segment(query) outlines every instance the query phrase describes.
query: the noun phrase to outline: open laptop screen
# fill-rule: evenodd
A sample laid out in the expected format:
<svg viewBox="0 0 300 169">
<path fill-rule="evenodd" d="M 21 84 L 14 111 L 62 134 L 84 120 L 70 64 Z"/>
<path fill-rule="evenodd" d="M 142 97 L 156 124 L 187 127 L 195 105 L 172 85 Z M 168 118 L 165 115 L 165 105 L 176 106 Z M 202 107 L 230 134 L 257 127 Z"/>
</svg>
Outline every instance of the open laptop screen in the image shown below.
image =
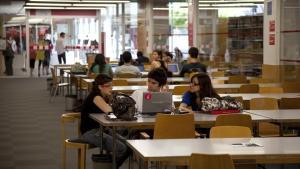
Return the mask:
<svg viewBox="0 0 300 169">
<path fill-rule="evenodd" d="M 170 113 L 172 109 L 172 93 L 170 92 L 145 92 L 143 93 L 142 110 L 140 110 L 140 113 L 144 114 L 148 114 L 165 113 Z"/>
<path fill-rule="evenodd" d="M 171 72 L 176 73 L 174 72 L 179 72 L 178 64 L 168 64 L 168 70 Z"/>
</svg>

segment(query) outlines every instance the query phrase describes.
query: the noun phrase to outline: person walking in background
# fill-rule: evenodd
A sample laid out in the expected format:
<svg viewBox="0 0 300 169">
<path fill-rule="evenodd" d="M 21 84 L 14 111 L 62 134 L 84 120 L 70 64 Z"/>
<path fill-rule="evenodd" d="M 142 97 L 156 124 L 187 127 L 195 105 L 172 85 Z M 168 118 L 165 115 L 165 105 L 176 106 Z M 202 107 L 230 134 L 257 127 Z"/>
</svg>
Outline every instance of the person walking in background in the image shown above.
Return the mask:
<svg viewBox="0 0 300 169">
<path fill-rule="evenodd" d="M 12 76 L 13 74 L 13 65 L 14 53 L 18 51 L 17 50 L 16 41 L 12 38 L 14 37 L 10 36 L 7 42 L 6 46 L 6 50 L 4 51 L 3 52 L 4 57 L 5 61 L 5 65 L 6 69 L 5 72 L 8 76 Z"/>
<path fill-rule="evenodd" d="M 40 35 L 39 37 L 38 44 L 38 49 L 36 53 L 36 60 L 38 60 L 38 75 L 40 78 L 40 70 L 41 66 L 44 61 L 45 57 L 45 52 L 44 48 L 45 44 L 46 44 L 44 39 L 44 35 Z"/>
<path fill-rule="evenodd" d="M 30 77 L 34 76 L 33 75 L 34 68 L 35 66 L 36 54 L 36 50 L 33 49 L 34 43 L 32 42 L 34 41 L 30 42 L 29 55 L 30 63 L 29 61 L 30 71 Z"/>
<path fill-rule="evenodd" d="M 50 39 L 46 39 L 45 42 L 45 58 L 43 62 L 43 74 L 46 73 L 46 75 L 49 75 L 49 67 L 51 54 L 52 48 L 53 48 L 52 43 Z"/>
<path fill-rule="evenodd" d="M 61 31 L 60 36 L 57 40 L 56 43 L 56 49 L 58 57 L 59 64 L 62 64 L 62 59 L 65 65 L 66 63 L 65 47 L 64 42 L 65 34 L 66 33 L 62 32 Z"/>
</svg>

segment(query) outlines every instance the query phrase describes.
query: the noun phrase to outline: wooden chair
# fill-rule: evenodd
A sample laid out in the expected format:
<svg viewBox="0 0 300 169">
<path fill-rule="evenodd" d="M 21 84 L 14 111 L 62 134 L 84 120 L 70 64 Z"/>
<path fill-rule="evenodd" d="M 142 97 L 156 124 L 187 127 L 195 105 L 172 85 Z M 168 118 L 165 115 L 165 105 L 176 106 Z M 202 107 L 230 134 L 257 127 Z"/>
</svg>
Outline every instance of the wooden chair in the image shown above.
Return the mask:
<svg viewBox="0 0 300 169">
<path fill-rule="evenodd" d="M 194 115 L 192 114 L 172 115 L 164 114 L 157 114 L 154 129 L 154 134 L 153 138 L 156 139 L 166 139 L 185 138 L 195 138 L 195 128 Z"/>
<path fill-rule="evenodd" d="M 283 91 L 286 93 L 295 93 L 300 92 L 300 82 L 286 82 L 282 84 Z"/>
<path fill-rule="evenodd" d="M 151 64 L 144 64 L 144 71 L 149 72 L 152 68 Z"/>
<path fill-rule="evenodd" d="M 259 85 L 257 84 L 243 84 L 245 85 L 241 85 L 239 89 L 239 93 L 258 93 L 259 89 Z"/>
<path fill-rule="evenodd" d="M 250 100 L 250 109 L 253 110 L 271 110 L 278 109 L 278 103 L 277 99 L 273 98 L 255 98 Z M 280 134 L 280 130 L 279 126 L 271 123 L 265 122 L 260 122 L 258 126 L 259 134 L 259 136 L 266 137 L 279 136 Z"/>
<path fill-rule="evenodd" d="M 250 79 L 249 82 L 250 80 L 250 84 L 254 84 L 267 83 L 272 83 L 275 81 L 271 79 L 256 78 L 254 79 Z"/>
<path fill-rule="evenodd" d="M 115 75 L 117 76 L 115 77 L 120 78 L 136 78 L 140 76 L 138 74 L 128 73 L 120 73 Z"/>
<path fill-rule="evenodd" d="M 200 154 L 192 153 L 192 154 L 189 161 L 190 169 L 235 169 L 233 162 L 230 155 L 226 154 L 210 155 L 204 154 Z"/>
<path fill-rule="evenodd" d="M 246 114 L 229 114 L 227 115 L 221 115 L 217 116 L 215 124 L 215 126 L 241 126 L 248 127 L 252 132 L 253 127 L 252 126 L 252 119 L 250 115 Z"/>
<path fill-rule="evenodd" d="M 63 153 L 62 151 L 63 157 L 62 168 L 65 169 L 66 169 L 66 167 L 67 151 L 66 153 L 67 148 L 73 148 L 78 149 L 78 169 L 85 169 L 86 167 L 86 150 L 93 147 L 94 146 L 89 145 L 79 138 L 80 134 L 80 120 L 81 116 L 80 113 L 72 112 L 74 113 L 68 113 L 62 114 L 61 119 L 62 130 L 63 146 Z M 75 125 L 77 125 L 77 130 L 78 134 L 76 139 L 69 139 L 67 138 L 67 134 L 66 127 L 67 123 L 71 123 Z"/>
<path fill-rule="evenodd" d="M 259 89 L 259 93 L 283 93 L 283 88 L 281 87 L 260 87 Z"/>
<path fill-rule="evenodd" d="M 172 92 L 174 96 L 175 95 L 182 95 L 187 91 L 189 90 L 189 86 L 175 86 Z"/>
<path fill-rule="evenodd" d="M 126 80 L 113 80 L 112 83 L 113 86 L 128 86 L 128 81 Z"/>
<path fill-rule="evenodd" d="M 239 83 L 237 84 L 242 83 L 248 83 L 247 77 L 243 75 L 238 75 L 234 76 L 229 76 L 229 78 L 227 82 L 229 84 L 236 84 Z"/>
<path fill-rule="evenodd" d="M 211 75 L 213 77 L 224 77 L 225 75 L 225 71 L 218 71 L 216 72 L 212 72 Z"/>
<path fill-rule="evenodd" d="M 248 138 L 252 137 L 252 133 L 249 127 L 239 126 L 215 126 L 210 129 L 210 138 Z"/>
<path fill-rule="evenodd" d="M 300 99 L 299 97 L 297 98 L 281 98 L 279 102 L 279 105 L 280 109 L 300 109 Z"/>
<path fill-rule="evenodd" d="M 69 83 L 65 83 L 60 81 L 60 80 L 56 75 L 54 68 L 51 68 L 52 82 L 52 86 L 50 91 L 50 95 L 49 102 L 55 101 L 54 100 L 57 93 L 58 89 L 66 87 L 70 84 Z"/>
</svg>

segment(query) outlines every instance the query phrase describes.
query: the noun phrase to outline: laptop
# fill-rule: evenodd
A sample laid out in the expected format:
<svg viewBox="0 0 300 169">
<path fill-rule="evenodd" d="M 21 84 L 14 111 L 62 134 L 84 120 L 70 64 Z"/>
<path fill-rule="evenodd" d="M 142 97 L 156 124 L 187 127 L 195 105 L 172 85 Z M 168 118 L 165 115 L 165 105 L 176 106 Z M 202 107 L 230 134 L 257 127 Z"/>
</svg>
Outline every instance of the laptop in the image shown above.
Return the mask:
<svg viewBox="0 0 300 169">
<path fill-rule="evenodd" d="M 168 64 L 168 70 L 173 73 L 178 73 L 179 71 L 178 64 Z"/>
<path fill-rule="evenodd" d="M 137 110 L 143 115 L 154 115 L 158 113 L 171 113 L 172 109 L 172 102 L 173 104 L 172 97 L 172 93 L 170 92 L 143 92 L 142 104 L 140 107 L 141 110 Z"/>
<path fill-rule="evenodd" d="M 139 68 L 140 72 L 144 72 L 144 65 L 138 65 L 140 66 L 136 66 Z"/>
</svg>

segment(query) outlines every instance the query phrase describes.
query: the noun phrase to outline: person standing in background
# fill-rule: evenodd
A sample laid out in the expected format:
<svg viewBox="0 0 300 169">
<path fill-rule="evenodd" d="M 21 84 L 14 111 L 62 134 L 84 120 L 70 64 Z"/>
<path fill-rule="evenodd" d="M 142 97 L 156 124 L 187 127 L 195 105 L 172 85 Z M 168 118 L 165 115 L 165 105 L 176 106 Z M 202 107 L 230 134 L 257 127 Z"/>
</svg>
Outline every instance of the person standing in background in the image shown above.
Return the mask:
<svg viewBox="0 0 300 169">
<path fill-rule="evenodd" d="M 13 63 L 14 53 L 18 51 L 17 50 L 16 41 L 12 38 L 14 37 L 10 36 L 7 42 L 6 49 L 3 53 L 4 54 L 5 64 L 6 69 L 5 72 L 8 76 L 12 76 L 13 74 Z"/>
<path fill-rule="evenodd" d="M 60 36 L 57 40 L 56 43 L 56 49 L 58 57 L 59 64 L 62 64 L 62 59 L 65 65 L 66 63 L 65 48 L 64 42 L 65 34 L 66 33 L 62 32 L 61 31 Z"/>
<path fill-rule="evenodd" d="M 49 75 L 49 67 L 51 54 L 52 48 L 53 48 L 52 43 L 50 39 L 46 39 L 45 42 L 45 58 L 43 62 L 43 74 L 44 74 L 46 70 L 46 75 Z"/>
<path fill-rule="evenodd" d="M 39 62 L 38 63 L 38 75 L 40 78 L 40 70 L 41 66 L 44 61 L 45 57 L 45 52 L 44 48 L 46 43 L 45 44 L 44 35 L 40 35 L 39 37 L 38 44 L 38 49 L 36 53 L 36 58 Z"/>
<path fill-rule="evenodd" d="M 2 53 L 6 48 L 6 41 L 4 37 L 3 39 L 0 35 L 0 74 L 2 74 L 3 65 L 4 61 L 4 55 Z"/>
</svg>

